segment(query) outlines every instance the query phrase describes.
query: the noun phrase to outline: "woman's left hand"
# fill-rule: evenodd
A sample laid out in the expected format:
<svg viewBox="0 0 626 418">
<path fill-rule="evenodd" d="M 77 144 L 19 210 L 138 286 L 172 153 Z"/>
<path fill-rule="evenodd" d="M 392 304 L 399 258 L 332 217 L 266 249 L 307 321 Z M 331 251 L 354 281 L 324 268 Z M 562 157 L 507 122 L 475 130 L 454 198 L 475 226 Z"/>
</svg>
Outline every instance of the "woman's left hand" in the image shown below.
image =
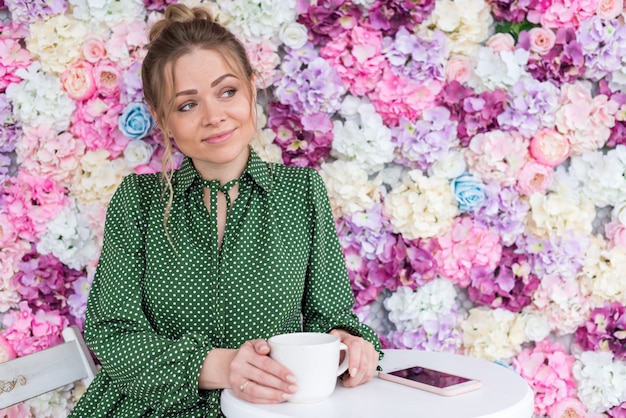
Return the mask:
<svg viewBox="0 0 626 418">
<path fill-rule="evenodd" d="M 336 329 L 329 332 L 337 337 L 348 347 L 349 359 L 348 373 L 343 377 L 342 382 L 344 387 L 353 387 L 367 382 L 371 380 L 377 368 L 378 364 L 379 355 L 372 344 L 360 337 L 354 336 L 343 330 Z"/>
</svg>

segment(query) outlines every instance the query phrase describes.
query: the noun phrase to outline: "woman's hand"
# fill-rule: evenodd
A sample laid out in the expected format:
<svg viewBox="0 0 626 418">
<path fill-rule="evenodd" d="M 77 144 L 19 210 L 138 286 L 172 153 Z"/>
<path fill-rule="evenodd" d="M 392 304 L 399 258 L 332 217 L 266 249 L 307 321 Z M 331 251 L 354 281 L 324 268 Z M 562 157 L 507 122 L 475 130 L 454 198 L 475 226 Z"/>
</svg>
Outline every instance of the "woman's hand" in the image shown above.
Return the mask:
<svg viewBox="0 0 626 418">
<path fill-rule="evenodd" d="M 365 383 L 371 380 L 377 368 L 378 364 L 379 355 L 372 344 L 362 338 L 350 334 L 345 331 L 336 329 L 329 332 L 330 334 L 338 336 L 341 342 L 345 344 L 348 348 L 349 358 L 348 374 L 344 376 L 342 380 L 343 386 L 352 387 Z"/>
<path fill-rule="evenodd" d="M 270 349 L 269 344 L 262 338 L 244 343 L 237 351 L 229 366 L 229 380 L 230 386 L 237 397 L 255 403 L 278 403 L 288 400 L 297 389 L 295 376 L 286 368 L 268 356 Z"/>
</svg>

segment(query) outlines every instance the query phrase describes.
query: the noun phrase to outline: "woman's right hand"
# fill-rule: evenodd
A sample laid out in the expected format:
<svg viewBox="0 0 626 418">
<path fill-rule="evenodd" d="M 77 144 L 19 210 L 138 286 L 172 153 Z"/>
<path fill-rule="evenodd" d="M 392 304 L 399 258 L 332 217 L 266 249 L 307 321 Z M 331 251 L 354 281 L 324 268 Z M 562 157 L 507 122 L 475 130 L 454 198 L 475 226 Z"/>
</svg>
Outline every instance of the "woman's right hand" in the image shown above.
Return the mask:
<svg viewBox="0 0 626 418">
<path fill-rule="evenodd" d="M 288 369 L 269 357 L 270 347 L 266 340 L 258 339 L 245 342 L 236 352 L 229 366 L 229 385 L 237 397 L 253 403 L 279 403 L 287 400 L 297 391 L 296 378 Z"/>
</svg>

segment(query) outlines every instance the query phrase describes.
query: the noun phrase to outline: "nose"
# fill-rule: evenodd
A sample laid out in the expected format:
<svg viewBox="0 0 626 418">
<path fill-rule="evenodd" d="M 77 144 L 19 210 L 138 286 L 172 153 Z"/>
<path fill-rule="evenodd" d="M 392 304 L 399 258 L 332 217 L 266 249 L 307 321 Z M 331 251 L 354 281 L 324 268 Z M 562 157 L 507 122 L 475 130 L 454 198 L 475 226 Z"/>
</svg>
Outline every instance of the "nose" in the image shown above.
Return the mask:
<svg viewBox="0 0 626 418">
<path fill-rule="evenodd" d="M 202 115 L 202 122 L 203 126 L 216 126 L 221 124 L 226 118 L 224 110 L 222 106 L 218 103 L 213 103 L 206 105 L 204 111 Z"/>
</svg>

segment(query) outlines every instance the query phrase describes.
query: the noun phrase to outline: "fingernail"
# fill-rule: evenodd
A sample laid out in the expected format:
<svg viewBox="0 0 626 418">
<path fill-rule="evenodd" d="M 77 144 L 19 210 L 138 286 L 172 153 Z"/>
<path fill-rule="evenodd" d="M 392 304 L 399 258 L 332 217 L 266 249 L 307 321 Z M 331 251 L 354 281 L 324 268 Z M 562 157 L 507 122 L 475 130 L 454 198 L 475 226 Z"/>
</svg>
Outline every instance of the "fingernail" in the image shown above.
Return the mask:
<svg viewBox="0 0 626 418">
<path fill-rule="evenodd" d="M 351 369 L 349 374 L 350 374 L 351 377 L 354 377 L 357 373 L 358 369 L 357 371 L 357 368 L 352 368 L 354 369 Z"/>
<path fill-rule="evenodd" d="M 289 391 L 293 393 L 297 392 L 298 388 L 296 385 L 290 385 L 288 388 Z"/>
<path fill-rule="evenodd" d="M 284 400 L 288 400 L 292 398 L 292 395 L 290 394 L 284 393 L 283 395 L 282 393 L 282 397 Z"/>
<path fill-rule="evenodd" d="M 296 383 L 296 379 L 295 376 L 291 375 L 287 375 L 286 380 L 291 383 Z"/>
</svg>

